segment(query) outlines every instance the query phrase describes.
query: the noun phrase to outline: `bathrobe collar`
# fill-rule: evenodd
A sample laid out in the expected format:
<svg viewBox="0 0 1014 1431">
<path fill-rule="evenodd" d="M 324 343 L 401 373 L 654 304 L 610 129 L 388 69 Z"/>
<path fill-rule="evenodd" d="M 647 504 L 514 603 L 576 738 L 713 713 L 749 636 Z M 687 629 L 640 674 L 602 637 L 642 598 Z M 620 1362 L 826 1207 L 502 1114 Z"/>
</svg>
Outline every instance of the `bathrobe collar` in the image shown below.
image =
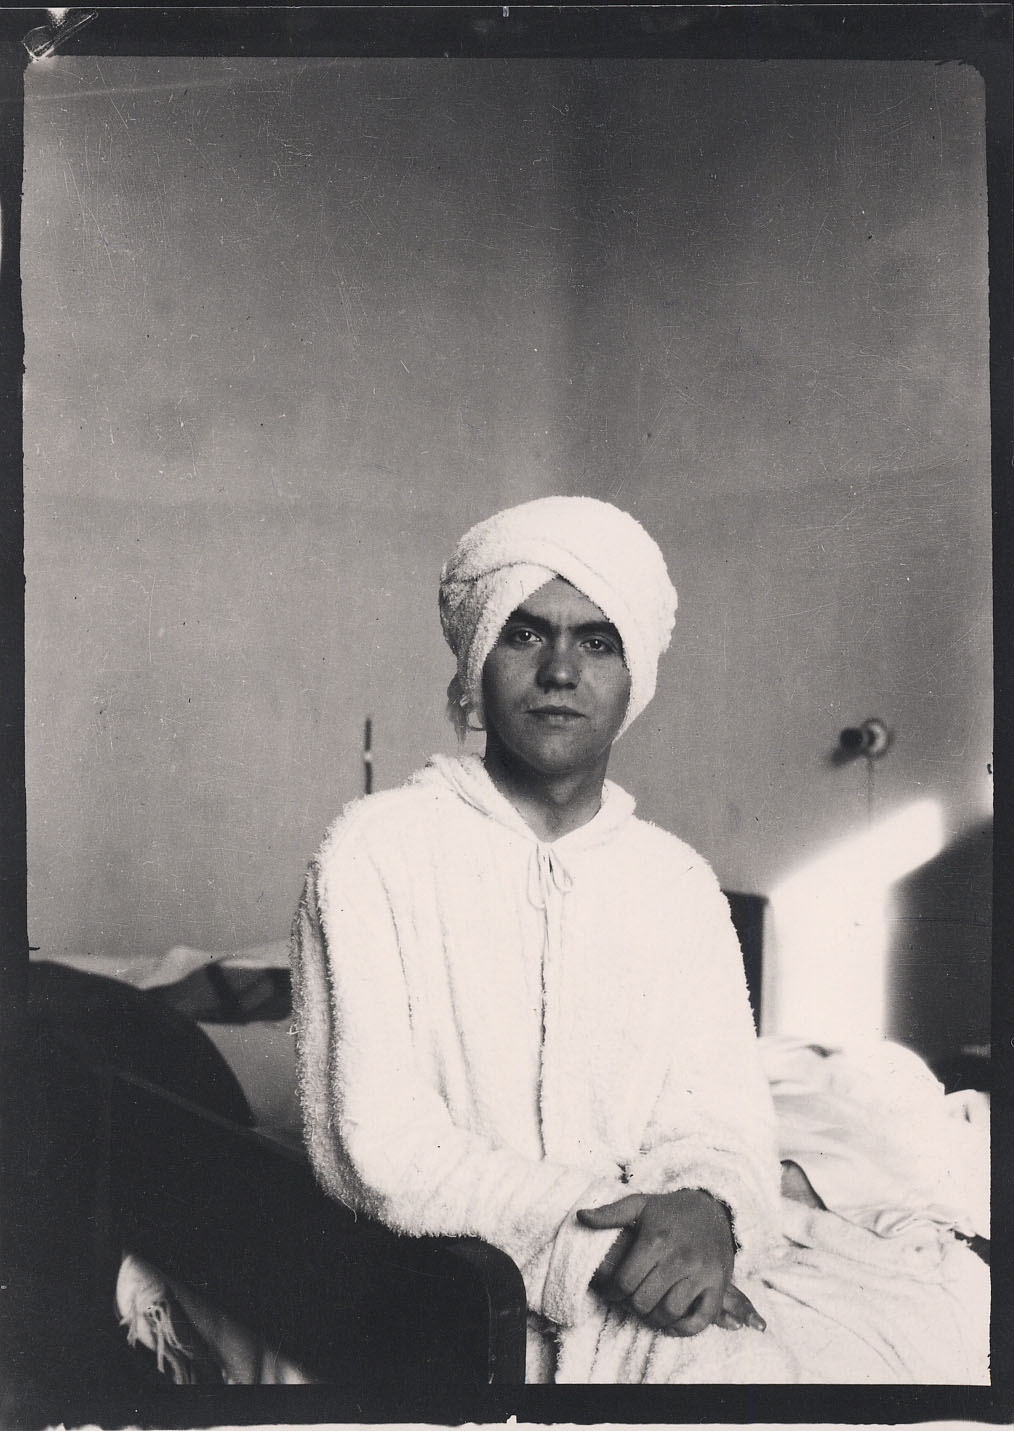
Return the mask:
<svg viewBox="0 0 1014 1431">
<path fill-rule="evenodd" d="M 553 841 L 541 841 L 520 813 L 493 783 L 480 756 L 473 754 L 454 757 L 436 754 L 414 778 L 419 784 L 442 786 L 450 790 L 468 805 L 536 845 L 563 857 L 569 852 L 576 852 L 609 842 L 634 815 L 635 800 L 628 792 L 609 780 L 604 781 L 601 806 L 595 816 L 583 825 Z"/>
</svg>

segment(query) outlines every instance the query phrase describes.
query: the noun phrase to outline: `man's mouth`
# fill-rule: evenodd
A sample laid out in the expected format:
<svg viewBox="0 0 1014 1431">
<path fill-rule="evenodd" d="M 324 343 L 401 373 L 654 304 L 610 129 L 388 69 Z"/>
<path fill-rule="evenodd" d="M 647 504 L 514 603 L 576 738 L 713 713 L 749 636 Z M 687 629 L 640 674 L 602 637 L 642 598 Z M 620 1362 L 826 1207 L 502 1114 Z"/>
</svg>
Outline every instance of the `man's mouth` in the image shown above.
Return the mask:
<svg viewBox="0 0 1014 1431">
<path fill-rule="evenodd" d="M 573 720 L 585 718 L 582 712 L 569 707 L 557 706 L 542 706 L 529 709 L 528 714 L 550 723 L 566 723 Z"/>
</svg>

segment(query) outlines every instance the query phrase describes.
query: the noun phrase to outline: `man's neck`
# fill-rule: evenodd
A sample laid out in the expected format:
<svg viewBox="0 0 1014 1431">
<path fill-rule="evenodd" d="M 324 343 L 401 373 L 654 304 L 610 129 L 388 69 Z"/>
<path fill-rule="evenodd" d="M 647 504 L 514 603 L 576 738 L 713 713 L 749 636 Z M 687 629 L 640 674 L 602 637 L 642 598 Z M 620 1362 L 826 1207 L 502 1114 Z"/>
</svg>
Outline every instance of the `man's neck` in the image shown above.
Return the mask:
<svg viewBox="0 0 1014 1431">
<path fill-rule="evenodd" d="M 597 814 L 602 802 L 602 792 L 608 755 L 593 769 L 550 776 L 513 760 L 497 741 L 488 734 L 484 762 L 485 768 L 495 787 L 519 812 L 541 841 L 553 841 L 589 822 Z"/>
</svg>

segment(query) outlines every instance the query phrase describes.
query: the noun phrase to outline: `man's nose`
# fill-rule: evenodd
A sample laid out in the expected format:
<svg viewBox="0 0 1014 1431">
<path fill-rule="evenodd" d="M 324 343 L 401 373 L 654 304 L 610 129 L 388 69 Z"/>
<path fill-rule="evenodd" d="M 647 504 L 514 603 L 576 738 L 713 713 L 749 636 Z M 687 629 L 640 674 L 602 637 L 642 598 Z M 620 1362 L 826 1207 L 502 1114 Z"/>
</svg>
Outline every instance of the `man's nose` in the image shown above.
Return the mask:
<svg viewBox="0 0 1014 1431">
<path fill-rule="evenodd" d="M 574 687 L 578 682 L 580 673 L 575 649 L 571 643 L 553 642 L 547 645 L 538 673 L 539 683 L 548 688 L 555 687 Z"/>
</svg>

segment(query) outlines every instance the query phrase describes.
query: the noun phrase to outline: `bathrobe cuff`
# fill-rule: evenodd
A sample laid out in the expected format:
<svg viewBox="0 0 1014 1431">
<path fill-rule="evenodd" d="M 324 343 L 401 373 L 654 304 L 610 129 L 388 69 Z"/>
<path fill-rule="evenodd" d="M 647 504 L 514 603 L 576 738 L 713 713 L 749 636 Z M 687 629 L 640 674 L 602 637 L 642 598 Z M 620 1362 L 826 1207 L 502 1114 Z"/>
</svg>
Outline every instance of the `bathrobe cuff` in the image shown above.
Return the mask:
<svg viewBox="0 0 1014 1431">
<path fill-rule="evenodd" d="M 574 1325 L 602 1311 L 602 1301 L 589 1289 L 592 1278 L 619 1234 L 619 1228 L 595 1229 L 583 1226 L 575 1216 L 579 1208 L 591 1208 L 615 1201 L 630 1191 L 619 1179 L 599 1179 L 591 1184 L 565 1217 L 551 1246 L 542 1297 L 541 1311 L 548 1319 L 560 1326 Z"/>
</svg>

